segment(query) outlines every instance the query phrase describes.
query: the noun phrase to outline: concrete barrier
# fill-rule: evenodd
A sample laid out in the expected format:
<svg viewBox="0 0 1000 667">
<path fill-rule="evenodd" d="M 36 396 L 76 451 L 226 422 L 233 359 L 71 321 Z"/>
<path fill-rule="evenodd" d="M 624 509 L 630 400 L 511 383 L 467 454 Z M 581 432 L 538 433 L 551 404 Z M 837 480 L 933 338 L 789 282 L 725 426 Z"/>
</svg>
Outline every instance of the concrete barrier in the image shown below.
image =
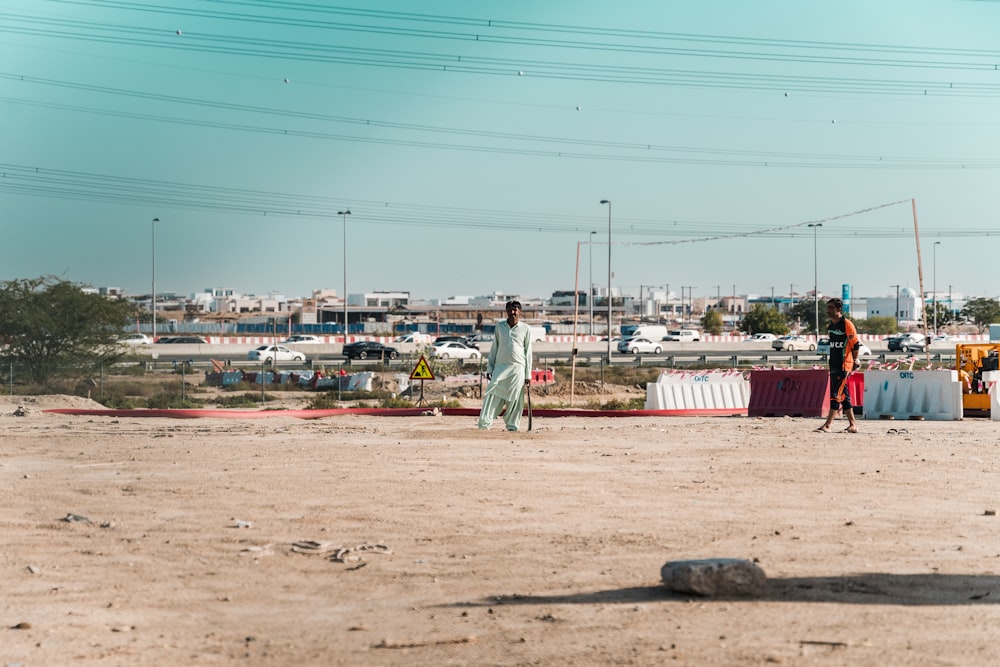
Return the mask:
<svg viewBox="0 0 1000 667">
<path fill-rule="evenodd" d="M 866 419 L 922 419 L 943 421 L 963 419 L 962 387 L 956 370 L 944 370 L 916 371 L 900 370 L 888 371 L 877 370 L 866 372 L 864 409 L 863 414 Z"/>
<path fill-rule="evenodd" d="M 741 373 L 732 371 L 715 371 L 711 372 L 663 372 L 656 382 L 647 383 L 646 410 L 682 410 L 696 414 L 700 411 L 713 414 L 729 413 L 734 414 L 744 414 L 749 404 L 750 385 Z"/>
</svg>

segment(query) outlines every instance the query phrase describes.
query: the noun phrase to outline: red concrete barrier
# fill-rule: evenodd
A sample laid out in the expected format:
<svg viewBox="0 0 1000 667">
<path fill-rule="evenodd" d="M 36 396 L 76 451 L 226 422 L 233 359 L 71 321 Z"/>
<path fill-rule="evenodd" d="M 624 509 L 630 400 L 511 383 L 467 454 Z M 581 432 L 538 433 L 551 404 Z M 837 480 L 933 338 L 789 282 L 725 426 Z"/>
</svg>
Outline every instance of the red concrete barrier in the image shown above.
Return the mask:
<svg viewBox="0 0 1000 667">
<path fill-rule="evenodd" d="M 864 374 L 861 372 L 854 372 L 849 376 L 847 386 L 849 396 L 853 407 L 856 414 L 861 414 L 864 400 Z"/>
<path fill-rule="evenodd" d="M 555 382 L 554 375 L 554 370 L 550 369 L 533 369 L 531 372 L 531 382 L 533 385 L 540 384 L 552 384 Z"/>
<path fill-rule="evenodd" d="M 759 416 L 765 417 L 794 416 L 808 417 L 825 416 L 829 403 L 829 371 L 824 369 L 804 370 L 752 370 L 750 376 L 750 395 L 748 415 L 752 417 Z"/>
</svg>

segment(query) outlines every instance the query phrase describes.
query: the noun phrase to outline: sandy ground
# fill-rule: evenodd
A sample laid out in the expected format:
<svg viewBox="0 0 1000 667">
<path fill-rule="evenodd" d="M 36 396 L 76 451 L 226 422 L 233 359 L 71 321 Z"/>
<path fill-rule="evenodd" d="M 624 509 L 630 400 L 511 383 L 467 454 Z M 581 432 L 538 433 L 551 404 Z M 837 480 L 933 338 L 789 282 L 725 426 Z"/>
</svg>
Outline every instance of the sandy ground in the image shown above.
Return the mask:
<svg viewBox="0 0 1000 667">
<path fill-rule="evenodd" d="M 763 665 L 984 665 L 1000 663 L 1000 536 L 997 426 L 990 422 L 861 422 L 861 434 L 812 434 L 818 420 L 725 418 L 537 418 L 532 433 L 477 432 L 470 417 L 226 420 L 125 419 L 57 416 L 40 412 L 47 406 L 89 406 L 85 398 L 13 398 L 0 403 L 0 571 L 0 665 Z M 751 599 L 693 598 L 664 590 L 658 572 L 667 560 L 714 557 L 755 558 L 770 578 L 764 595 Z M 299 553 L 293 543 L 317 542 L 316 553 Z"/>
</svg>

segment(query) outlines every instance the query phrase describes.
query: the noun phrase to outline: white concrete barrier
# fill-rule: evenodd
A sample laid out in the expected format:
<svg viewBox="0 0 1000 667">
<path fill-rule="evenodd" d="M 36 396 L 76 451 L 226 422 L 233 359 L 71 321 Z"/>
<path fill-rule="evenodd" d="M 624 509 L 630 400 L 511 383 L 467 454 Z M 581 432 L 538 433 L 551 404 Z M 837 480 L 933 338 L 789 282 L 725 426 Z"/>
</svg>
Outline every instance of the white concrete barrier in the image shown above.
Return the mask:
<svg viewBox="0 0 1000 667">
<path fill-rule="evenodd" d="M 944 421 L 951 420 L 961 420 L 963 416 L 962 387 L 956 370 L 909 371 L 905 370 L 870 370 L 865 372 L 863 414 L 866 419 L 923 419 Z"/>
<path fill-rule="evenodd" d="M 663 372 L 656 381 L 647 384 L 646 410 L 697 410 L 710 411 L 731 410 L 736 411 L 745 410 L 749 407 L 750 383 L 739 371 L 714 371 L 712 372 Z"/>
<path fill-rule="evenodd" d="M 989 385 L 990 407 L 990 415 L 992 421 L 1000 421 L 1000 389 L 998 389 L 998 383 L 1000 383 L 1000 371 L 984 371 L 982 374 L 982 380 Z"/>
</svg>

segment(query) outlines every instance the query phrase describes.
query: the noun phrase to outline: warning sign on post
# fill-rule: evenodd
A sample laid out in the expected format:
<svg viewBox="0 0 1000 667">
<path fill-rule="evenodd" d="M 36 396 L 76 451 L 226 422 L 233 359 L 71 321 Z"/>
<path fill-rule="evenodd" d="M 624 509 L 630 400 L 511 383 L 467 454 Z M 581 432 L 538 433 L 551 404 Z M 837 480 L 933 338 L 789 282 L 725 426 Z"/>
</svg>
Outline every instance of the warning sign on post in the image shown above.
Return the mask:
<svg viewBox="0 0 1000 667">
<path fill-rule="evenodd" d="M 434 380 L 434 376 L 426 360 L 422 354 L 410 376 L 410 380 Z"/>
</svg>

